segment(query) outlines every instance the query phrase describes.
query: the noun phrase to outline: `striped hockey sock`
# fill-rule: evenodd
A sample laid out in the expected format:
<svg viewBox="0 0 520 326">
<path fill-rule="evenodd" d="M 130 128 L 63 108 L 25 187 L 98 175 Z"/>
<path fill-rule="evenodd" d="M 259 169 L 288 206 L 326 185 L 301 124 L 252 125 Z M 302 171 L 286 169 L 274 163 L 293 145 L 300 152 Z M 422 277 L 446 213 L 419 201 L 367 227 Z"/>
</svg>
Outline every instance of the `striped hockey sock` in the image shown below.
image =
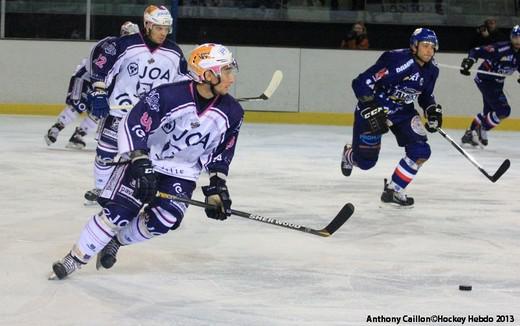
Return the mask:
<svg viewBox="0 0 520 326">
<path fill-rule="evenodd" d="M 500 123 L 500 119 L 498 117 L 495 112 L 490 112 L 486 114 L 485 115 L 481 113 L 480 113 L 476 115 L 472 123 L 471 128 L 472 130 L 476 130 L 478 126 L 482 126 L 484 130 L 489 130 L 495 128 Z"/>
<path fill-rule="evenodd" d="M 406 188 L 409 183 L 411 182 L 417 173 L 419 166 L 412 160 L 405 156 L 399 163 L 393 173 L 391 186 L 393 186 L 394 190 L 399 192 Z"/>
</svg>

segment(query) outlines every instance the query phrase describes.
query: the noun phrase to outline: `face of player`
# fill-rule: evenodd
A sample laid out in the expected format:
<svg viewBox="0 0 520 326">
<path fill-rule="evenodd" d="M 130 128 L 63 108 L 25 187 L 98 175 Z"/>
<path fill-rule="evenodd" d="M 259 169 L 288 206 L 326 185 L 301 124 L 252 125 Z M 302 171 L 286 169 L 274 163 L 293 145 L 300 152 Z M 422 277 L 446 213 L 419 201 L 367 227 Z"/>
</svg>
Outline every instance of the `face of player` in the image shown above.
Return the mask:
<svg viewBox="0 0 520 326">
<path fill-rule="evenodd" d="M 170 28 L 169 26 L 161 25 L 153 25 L 151 29 L 149 29 L 149 31 L 148 36 L 151 41 L 157 44 L 162 44 L 165 40 L 169 32 Z"/>
<path fill-rule="evenodd" d="M 516 50 L 519 50 L 520 48 L 520 36 L 516 37 L 512 37 L 511 39 L 511 42 L 513 46 Z"/>
<path fill-rule="evenodd" d="M 433 57 L 435 53 L 435 46 L 433 43 L 427 42 L 419 42 L 418 45 L 415 50 L 416 51 L 415 55 L 419 60 L 419 64 L 423 65 L 424 64 L 430 62 Z"/>
<path fill-rule="evenodd" d="M 236 68 L 230 65 L 225 67 L 221 68 L 220 83 L 219 83 L 213 87 L 216 93 L 220 95 L 224 95 L 228 93 L 231 87 L 235 81 L 236 79 L 235 72 L 236 74 Z M 214 77 L 215 81 L 212 81 L 212 83 L 218 82 L 218 78 Z"/>
</svg>

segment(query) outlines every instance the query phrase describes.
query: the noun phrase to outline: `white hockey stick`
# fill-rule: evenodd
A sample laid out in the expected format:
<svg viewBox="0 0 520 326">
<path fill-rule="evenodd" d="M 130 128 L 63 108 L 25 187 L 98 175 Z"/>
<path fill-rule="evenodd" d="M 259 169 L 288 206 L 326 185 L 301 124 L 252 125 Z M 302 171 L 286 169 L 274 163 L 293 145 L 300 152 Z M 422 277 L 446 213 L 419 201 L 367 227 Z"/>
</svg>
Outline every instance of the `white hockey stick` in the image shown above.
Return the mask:
<svg viewBox="0 0 520 326">
<path fill-rule="evenodd" d="M 276 70 L 273 75 L 271 80 L 268 86 L 264 92 L 260 95 L 256 97 L 251 97 L 237 98 L 235 99 L 239 102 L 260 101 L 267 100 L 272 96 L 279 86 L 283 78 L 283 74 L 281 70 Z M 131 105 L 113 105 L 109 108 L 115 110 L 131 109 L 134 107 Z"/>
<path fill-rule="evenodd" d="M 249 97 L 237 98 L 236 100 L 240 102 L 257 101 L 261 101 L 269 99 L 277 89 L 281 82 L 283 78 L 283 74 L 281 70 L 276 70 L 273 75 L 271 80 L 268 86 L 264 92 L 260 95 L 255 97 Z"/>
<path fill-rule="evenodd" d="M 471 72 L 480 73 L 484 74 L 489 75 L 500 77 L 507 77 L 508 75 L 492 72 L 482 70 L 474 69 L 470 69 L 469 71 Z M 463 69 L 459 66 L 456 66 L 438 63 L 436 64 L 440 67 L 442 67 L 452 69 L 460 70 Z"/>
</svg>

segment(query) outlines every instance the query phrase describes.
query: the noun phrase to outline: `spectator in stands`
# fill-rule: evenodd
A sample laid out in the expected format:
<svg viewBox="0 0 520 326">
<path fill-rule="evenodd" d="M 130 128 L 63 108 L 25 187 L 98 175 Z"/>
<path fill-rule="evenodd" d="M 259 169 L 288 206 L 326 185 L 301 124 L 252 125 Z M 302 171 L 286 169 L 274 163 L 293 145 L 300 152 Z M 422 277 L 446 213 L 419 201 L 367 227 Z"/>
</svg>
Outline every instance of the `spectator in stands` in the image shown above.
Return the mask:
<svg viewBox="0 0 520 326">
<path fill-rule="evenodd" d="M 341 42 L 340 47 L 344 49 L 369 49 L 369 42 L 366 28 L 363 22 L 359 21 L 354 24 L 351 29 L 344 38 Z"/>
<path fill-rule="evenodd" d="M 504 34 L 497 28 L 497 24 L 495 18 L 489 18 L 484 21 L 484 24 L 477 27 L 476 34 L 472 40 L 470 44 L 470 48 L 478 47 L 480 46 L 487 45 L 501 41 L 507 41 L 508 39 L 505 34 Z"/>
</svg>

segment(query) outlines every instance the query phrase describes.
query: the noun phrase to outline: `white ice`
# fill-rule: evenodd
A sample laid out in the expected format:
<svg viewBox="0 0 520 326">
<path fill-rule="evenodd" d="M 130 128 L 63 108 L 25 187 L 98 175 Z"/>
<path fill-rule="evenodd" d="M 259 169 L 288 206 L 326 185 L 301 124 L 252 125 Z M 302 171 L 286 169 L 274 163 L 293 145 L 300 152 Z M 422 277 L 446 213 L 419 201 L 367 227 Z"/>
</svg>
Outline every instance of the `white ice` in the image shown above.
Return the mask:
<svg viewBox="0 0 520 326">
<path fill-rule="evenodd" d="M 433 155 L 407 190 L 417 203 L 413 209 L 381 208 L 379 200 L 385 177 L 389 177 L 403 153 L 391 135 L 385 135 L 378 165 L 370 171 L 354 170 L 350 178 L 343 177 L 339 169 L 342 146 L 351 139 L 352 127 L 244 124 L 228 182 L 234 208 L 316 228 L 324 227 L 346 202 L 352 202 L 357 209 L 350 220 L 330 238 L 322 238 L 237 217 L 221 222 L 206 218 L 202 209 L 191 206 L 181 227 L 160 238 L 121 249 L 118 262 L 112 270 L 96 271 L 93 262 L 64 281 L 50 281 L 46 278 L 53 262 L 66 254 L 77 238 L 85 222 L 99 208 L 82 206 L 83 193 L 92 186 L 93 141 L 89 140 L 89 151 L 79 152 L 62 150 L 73 129 L 72 124 L 63 131 L 57 143 L 48 149 L 42 136 L 55 120 L 50 117 L 0 116 L 0 262 L 0 325 L 387 325 L 366 322 L 367 316 L 440 315 L 452 316 L 511 314 L 520 323 L 520 161 L 519 132 L 491 132 L 489 149 L 468 151 L 492 174 L 506 158 L 512 159 L 512 167 L 496 184 L 491 183 L 440 135 L 429 135 Z M 459 284 L 473 285 L 472 292 L 458 291 Z M 462 130 L 446 130 L 453 137 L 459 140 Z M 207 176 L 202 176 L 200 185 L 207 183 Z M 204 199 L 198 190 L 193 198 Z"/>
</svg>

